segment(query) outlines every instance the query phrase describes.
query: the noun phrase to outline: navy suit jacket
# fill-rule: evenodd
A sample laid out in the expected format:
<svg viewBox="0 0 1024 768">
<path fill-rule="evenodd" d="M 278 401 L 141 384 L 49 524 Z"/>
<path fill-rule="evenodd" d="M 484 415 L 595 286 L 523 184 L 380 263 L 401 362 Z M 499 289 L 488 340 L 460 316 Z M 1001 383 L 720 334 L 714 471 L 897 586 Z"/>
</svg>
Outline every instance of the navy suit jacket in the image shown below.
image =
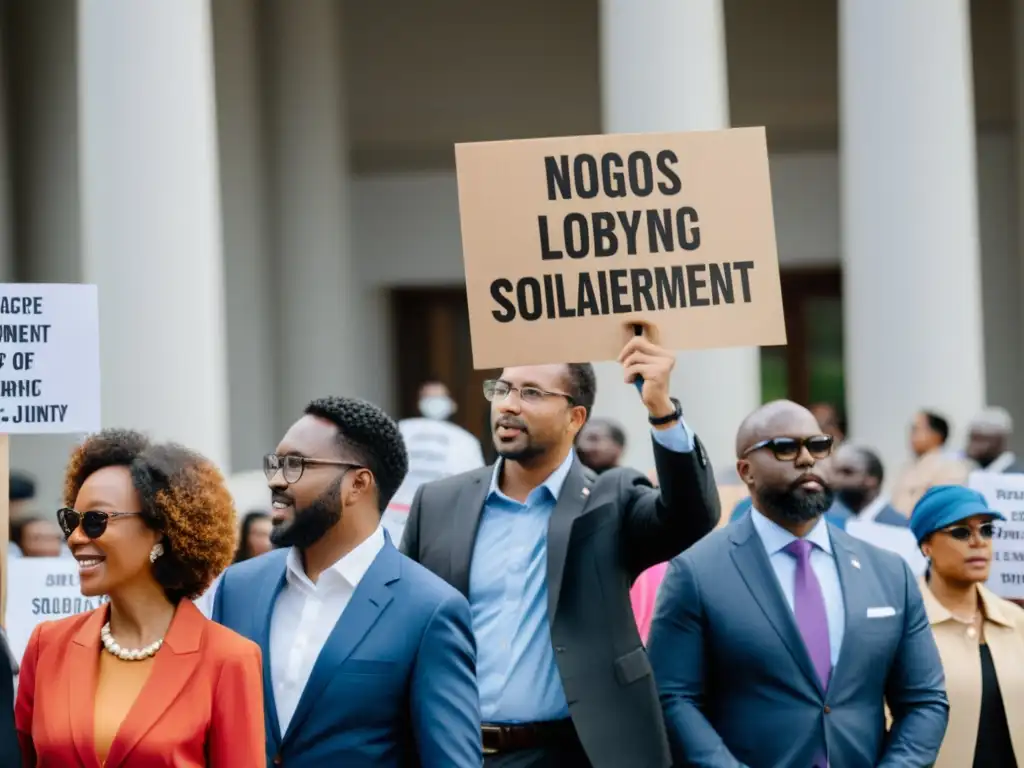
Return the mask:
<svg viewBox="0 0 1024 768">
<path fill-rule="evenodd" d="M 818 751 L 826 747 L 830 768 L 900 768 L 933 764 L 949 720 L 943 670 L 915 578 L 900 558 L 828 526 L 844 598 L 846 627 L 840 654 L 828 689 L 824 692 L 760 538 L 749 515 L 709 535 L 671 562 L 663 581 L 647 647 L 658 685 L 675 764 L 711 768 L 807 768 Z M 889 706 L 895 722 L 887 735 L 884 703 Z"/>
<path fill-rule="evenodd" d="M 279 550 L 233 565 L 225 571 L 215 597 L 213 619 L 260 644 L 263 655 L 263 678 L 268 765 L 278 756 L 283 765 L 306 766 L 465 768 L 479 768 L 482 762 L 481 721 L 475 670 L 476 651 L 468 602 L 456 589 L 397 551 L 388 539 L 355 591 L 315 663 L 286 734 L 281 733 L 271 677 L 269 637 L 273 606 L 285 582 L 287 550 Z"/>
<path fill-rule="evenodd" d="M 11 657 L 9 647 L 3 634 L 0 629 L 0 676 L 0 766 L 21 766 L 21 759 L 19 743 L 15 727 L 14 712 L 14 671 L 9 661 Z"/>
</svg>

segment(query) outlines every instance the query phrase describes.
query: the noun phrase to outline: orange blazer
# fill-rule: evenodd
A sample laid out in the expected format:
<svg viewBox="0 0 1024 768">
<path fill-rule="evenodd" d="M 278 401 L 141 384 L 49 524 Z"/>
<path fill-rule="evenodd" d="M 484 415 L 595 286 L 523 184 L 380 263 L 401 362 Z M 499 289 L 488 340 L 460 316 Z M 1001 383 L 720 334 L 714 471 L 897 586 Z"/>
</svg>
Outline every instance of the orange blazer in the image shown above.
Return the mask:
<svg viewBox="0 0 1024 768">
<path fill-rule="evenodd" d="M 104 764 L 105 768 L 258 768 L 266 765 L 261 653 L 257 645 L 230 630 L 205 618 L 190 600 L 181 601 L 147 681 L 117 733 Z M 15 718 L 25 768 L 101 768 L 94 745 L 94 711 L 101 643 L 100 631 L 108 616 L 109 607 L 105 605 L 90 612 L 36 626 L 22 660 L 15 711 Z"/>
</svg>

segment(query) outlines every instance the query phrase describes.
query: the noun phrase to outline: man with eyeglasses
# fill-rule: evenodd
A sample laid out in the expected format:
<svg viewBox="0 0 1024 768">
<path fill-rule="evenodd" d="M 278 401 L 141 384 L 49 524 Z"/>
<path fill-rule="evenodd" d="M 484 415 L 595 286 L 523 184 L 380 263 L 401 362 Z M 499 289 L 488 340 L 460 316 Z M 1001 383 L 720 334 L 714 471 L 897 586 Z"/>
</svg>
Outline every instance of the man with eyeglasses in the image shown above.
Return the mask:
<svg viewBox="0 0 1024 768">
<path fill-rule="evenodd" d="M 930 766 L 935 760 L 949 717 L 942 668 L 915 577 L 899 556 L 855 539 L 822 518 L 834 496 L 821 465 L 831 455 L 834 437 L 823 433 L 810 410 L 789 401 L 774 401 L 747 416 L 739 430 L 736 443 L 737 471 L 754 499 L 749 515 L 709 536 L 672 562 L 662 584 L 649 641 L 649 651 L 663 705 L 676 764 L 723 768 L 753 765 L 819 768 Z M 885 705 L 891 710 L 893 721 L 887 735 Z"/>
<path fill-rule="evenodd" d="M 650 666 L 634 620 L 629 590 L 634 579 L 651 565 L 670 559 L 713 529 L 719 517 L 718 491 L 703 447 L 683 421 L 679 402 L 669 396 L 669 379 L 676 357 L 641 335 L 630 340 L 620 355 L 626 384 L 638 384 L 651 427 L 660 491 L 641 472 L 619 467 L 597 475 L 584 467 L 573 450 L 575 437 L 588 420 L 596 392 L 594 369 L 588 364 L 543 365 L 505 368 L 498 379 L 486 382 L 483 395 L 490 401 L 494 444 L 500 457 L 496 465 L 423 485 L 414 497 L 401 549 L 469 597 L 477 643 L 485 767 L 661 767 L 670 765 L 664 725 Z"/>
<path fill-rule="evenodd" d="M 269 765 L 478 768 L 482 759 L 474 646 L 469 605 L 464 597 L 438 577 L 397 552 L 384 528 L 380 517 L 408 470 L 408 456 L 397 424 L 375 405 L 351 398 L 330 397 L 313 401 L 263 464 L 272 494 L 274 551 L 229 567 L 216 590 L 212 618 L 260 644 L 263 654 L 267 760 Z"/>
</svg>

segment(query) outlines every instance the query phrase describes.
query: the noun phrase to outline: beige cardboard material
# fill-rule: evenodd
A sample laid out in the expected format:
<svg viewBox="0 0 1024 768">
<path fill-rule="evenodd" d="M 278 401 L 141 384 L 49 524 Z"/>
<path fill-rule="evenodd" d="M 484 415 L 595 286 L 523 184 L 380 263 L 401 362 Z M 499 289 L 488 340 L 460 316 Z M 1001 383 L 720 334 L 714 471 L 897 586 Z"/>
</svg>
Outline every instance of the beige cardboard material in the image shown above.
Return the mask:
<svg viewBox="0 0 1024 768">
<path fill-rule="evenodd" d="M 455 149 L 474 368 L 616 359 L 635 320 L 658 326 L 661 345 L 673 350 L 786 344 L 786 339 L 775 236 L 765 132 L 763 128 L 742 128 L 719 131 L 666 134 L 609 135 L 457 144 Z"/>
</svg>

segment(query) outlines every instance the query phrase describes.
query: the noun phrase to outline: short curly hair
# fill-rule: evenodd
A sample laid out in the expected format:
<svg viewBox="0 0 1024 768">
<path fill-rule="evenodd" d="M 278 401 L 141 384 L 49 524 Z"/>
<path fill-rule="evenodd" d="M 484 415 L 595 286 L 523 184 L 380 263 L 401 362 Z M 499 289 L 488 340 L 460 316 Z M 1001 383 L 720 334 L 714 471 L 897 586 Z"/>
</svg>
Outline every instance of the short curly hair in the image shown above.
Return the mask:
<svg viewBox="0 0 1024 768">
<path fill-rule="evenodd" d="M 304 413 L 332 422 L 338 429 L 338 444 L 355 459 L 372 472 L 378 488 L 378 509 L 383 512 L 408 473 L 408 456 L 404 440 L 395 421 L 376 405 L 360 399 L 333 396 L 314 400 L 307 407 Z"/>
<path fill-rule="evenodd" d="M 235 506 L 222 474 L 213 463 L 201 455 L 174 443 L 153 443 L 144 435 L 132 430 L 108 429 L 91 436 L 74 450 L 66 472 L 63 495 L 66 506 L 73 506 L 82 486 L 90 475 L 106 467 L 121 466 L 129 469 L 134 487 L 141 500 L 141 517 L 147 526 L 164 534 L 164 554 L 154 563 L 153 573 L 169 600 L 175 604 L 184 599 L 194 599 L 206 591 L 216 576 L 230 564 L 236 550 L 237 534 Z"/>
<path fill-rule="evenodd" d="M 587 419 L 590 417 L 596 397 L 596 375 L 592 363 L 572 363 L 567 365 L 567 385 L 568 393 L 572 398 L 573 405 L 585 407 Z"/>
</svg>

